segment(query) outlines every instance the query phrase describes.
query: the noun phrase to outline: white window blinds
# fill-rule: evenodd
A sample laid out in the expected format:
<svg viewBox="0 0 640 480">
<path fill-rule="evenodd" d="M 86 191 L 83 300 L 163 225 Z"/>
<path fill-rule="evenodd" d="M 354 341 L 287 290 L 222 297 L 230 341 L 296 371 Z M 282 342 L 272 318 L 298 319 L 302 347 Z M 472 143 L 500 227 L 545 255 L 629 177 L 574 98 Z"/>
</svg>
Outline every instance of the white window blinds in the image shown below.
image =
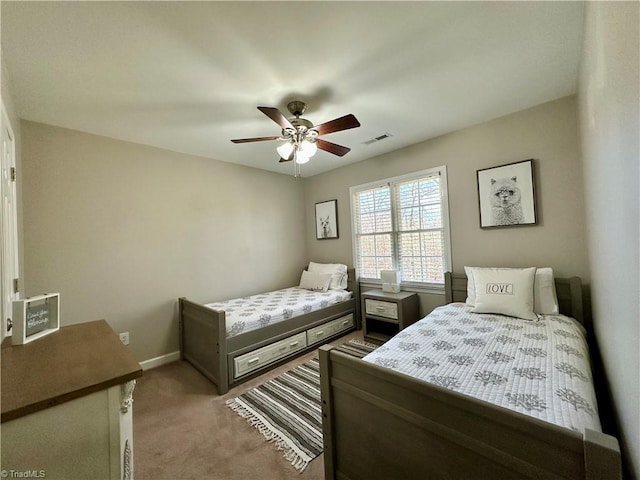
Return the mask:
<svg viewBox="0 0 640 480">
<path fill-rule="evenodd" d="M 394 264 L 392 243 L 393 237 L 391 195 L 389 186 L 382 186 L 356 193 L 355 201 L 357 260 L 356 264 L 360 278 L 380 278 L 379 270 L 392 269 Z"/>
<path fill-rule="evenodd" d="M 393 269 L 398 270 L 398 277 L 403 284 L 444 284 L 444 269 L 450 264 L 448 240 L 448 220 L 446 190 L 446 171 L 443 167 L 376 183 L 352 188 L 352 211 L 355 236 L 354 240 L 355 262 L 359 277 L 364 280 L 380 280 L 380 270 Z"/>
</svg>

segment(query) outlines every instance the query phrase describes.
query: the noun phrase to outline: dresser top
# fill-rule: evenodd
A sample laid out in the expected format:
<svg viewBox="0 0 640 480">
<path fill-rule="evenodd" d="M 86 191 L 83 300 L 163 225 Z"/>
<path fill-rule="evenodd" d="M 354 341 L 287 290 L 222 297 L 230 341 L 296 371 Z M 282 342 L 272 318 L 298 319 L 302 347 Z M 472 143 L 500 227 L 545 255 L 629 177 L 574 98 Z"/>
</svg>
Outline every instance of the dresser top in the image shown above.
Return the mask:
<svg viewBox="0 0 640 480">
<path fill-rule="evenodd" d="M 58 331 L 30 343 L 22 345 L 11 345 L 11 338 L 6 338 L 1 347 L 1 421 L 5 422 L 85 395 L 117 385 L 142 376 L 142 369 L 129 349 L 125 347 L 106 321 L 100 320 L 62 327 Z"/>
</svg>

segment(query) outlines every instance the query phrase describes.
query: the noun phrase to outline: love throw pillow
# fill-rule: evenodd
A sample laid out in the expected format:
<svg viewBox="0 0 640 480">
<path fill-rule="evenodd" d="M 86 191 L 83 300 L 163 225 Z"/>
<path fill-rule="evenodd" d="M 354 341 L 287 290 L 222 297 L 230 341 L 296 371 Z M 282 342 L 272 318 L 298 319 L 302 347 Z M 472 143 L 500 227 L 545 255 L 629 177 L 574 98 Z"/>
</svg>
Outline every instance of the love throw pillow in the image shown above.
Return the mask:
<svg viewBox="0 0 640 480">
<path fill-rule="evenodd" d="M 552 268 L 548 267 L 537 267 L 536 270 L 534 284 L 534 313 L 541 314 L 555 315 L 559 313 L 559 308 L 555 286 L 555 281 Z M 475 306 L 475 285 L 472 271 L 488 267 L 474 267 L 464 266 L 465 272 L 467 279 L 467 294 L 466 303 L 471 307 Z M 507 270 L 507 268 L 503 268 L 500 270 Z"/>
<path fill-rule="evenodd" d="M 475 305 L 471 310 L 477 313 L 495 313 L 530 320 L 537 320 L 538 316 L 534 312 L 534 286 L 536 267 L 522 269 L 474 268 L 472 273 L 475 290 Z"/>
</svg>

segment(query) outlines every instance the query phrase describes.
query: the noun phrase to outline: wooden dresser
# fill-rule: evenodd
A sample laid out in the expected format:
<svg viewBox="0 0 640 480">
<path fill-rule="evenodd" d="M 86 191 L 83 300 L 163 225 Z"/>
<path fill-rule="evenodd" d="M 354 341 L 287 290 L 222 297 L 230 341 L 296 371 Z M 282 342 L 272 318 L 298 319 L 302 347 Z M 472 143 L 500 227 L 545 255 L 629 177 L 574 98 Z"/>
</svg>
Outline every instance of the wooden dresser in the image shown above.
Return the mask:
<svg viewBox="0 0 640 480">
<path fill-rule="evenodd" d="M 142 370 L 132 354 L 104 320 L 62 327 L 59 331 L 28 344 L 12 346 L 10 337 L 4 340 L 1 350 L 1 470 L 10 478 L 22 477 L 56 479 L 133 479 L 132 396 L 136 378 L 142 376 Z"/>
</svg>

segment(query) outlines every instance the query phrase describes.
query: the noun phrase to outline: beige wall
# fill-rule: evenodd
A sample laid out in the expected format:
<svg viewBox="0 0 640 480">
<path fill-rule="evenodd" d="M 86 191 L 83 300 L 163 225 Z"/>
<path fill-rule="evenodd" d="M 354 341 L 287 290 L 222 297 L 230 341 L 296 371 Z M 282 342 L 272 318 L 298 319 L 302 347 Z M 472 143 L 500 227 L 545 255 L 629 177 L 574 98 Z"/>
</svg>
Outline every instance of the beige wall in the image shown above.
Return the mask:
<svg viewBox="0 0 640 480">
<path fill-rule="evenodd" d="M 586 10 L 585 42 L 580 82 L 580 120 L 584 165 L 585 198 L 590 262 L 592 273 L 592 305 L 595 331 L 612 395 L 631 478 L 640 478 L 640 338 L 639 334 L 640 314 L 639 257 L 640 253 L 639 190 L 640 99 L 639 94 L 640 81 L 638 48 L 640 44 L 639 28 L 640 4 L 636 2 L 588 2 Z"/>
<path fill-rule="evenodd" d="M 316 241 L 313 221 L 307 221 L 308 254 L 313 261 L 338 261 L 353 265 L 350 214 L 349 187 L 356 185 L 441 165 L 447 165 L 453 270 L 460 273 L 465 265 L 492 266 L 552 266 L 558 276 L 579 275 L 588 283 L 590 278 L 585 240 L 582 179 L 577 126 L 576 98 L 571 96 L 459 131 L 320 175 L 306 179 L 305 190 L 307 218 L 314 219 L 314 202 L 338 198 L 339 240 Z M 479 228 L 476 170 L 534 158 L 539 225 L 483 230 Z M 423 294 L 421 298 L 423 314 L 444 301 L 443 297 Z"/>
<path fill-rule="evenodd" d="M 129 331 L 132 350 L 140 362 L 178 350 L 177 320 L 175 310 L 177 296 L 187 296 L 197 301 L 210 301 L 291 285 L 299 280 L 300 270 L 306 261 L 303 195 L 303 184 L 292 177 L 40 124 L 23 122 L 23 183 L 25 274 L 27 295 L 60 291 L 62 325 L 105 318 L 116 332 Z"/>
</svg>

